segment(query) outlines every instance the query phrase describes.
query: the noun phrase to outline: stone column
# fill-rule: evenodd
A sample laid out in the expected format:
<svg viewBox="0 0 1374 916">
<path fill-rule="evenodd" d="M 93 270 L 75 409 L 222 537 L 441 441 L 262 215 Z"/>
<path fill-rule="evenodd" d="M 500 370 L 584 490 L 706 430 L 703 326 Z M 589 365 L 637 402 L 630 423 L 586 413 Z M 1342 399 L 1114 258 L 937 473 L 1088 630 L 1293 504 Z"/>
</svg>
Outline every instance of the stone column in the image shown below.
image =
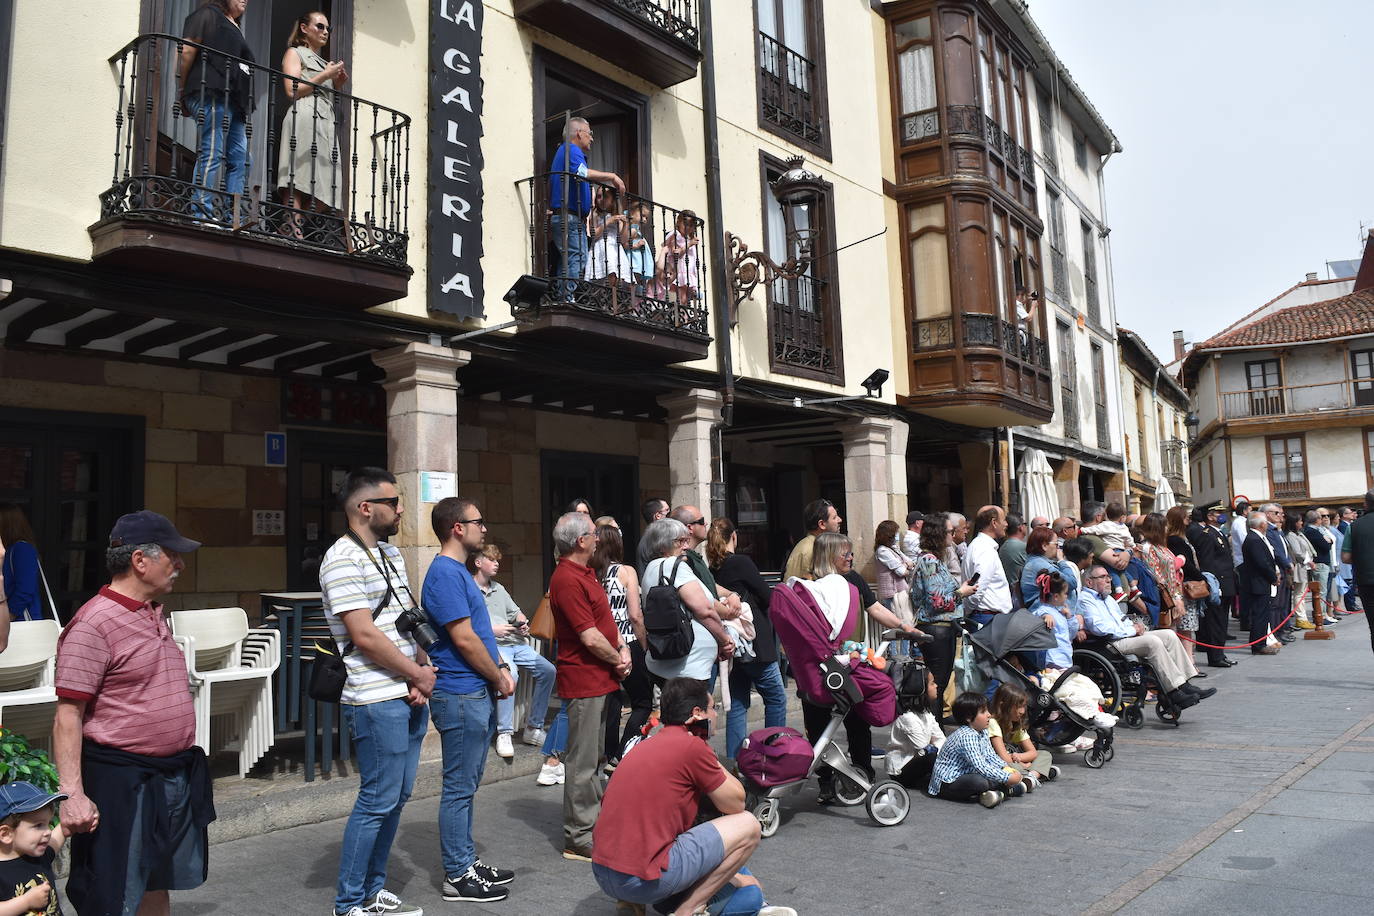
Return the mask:
<svg viewBox="0 0 1374 916">
<path fill-rule="evenodd" d="M 712 427 L 721 421 L 722 396 L 713 389 L 689 389 L 684 394 L 659 397 L 659 402 L 668 412 L 670 494 L 663 494 L 672 506 L 695 505 L 710 519 L 711 509 L 712 458 Z"/>
<path fill-rule="evenodd" d="M 388 469 L 396 475 L 404 509 L 400 530 L 390 541 L 401 550 L 412 589 L 417 595 L 430 563 L 439 549 L 429 520 L 433 505 L 421 503 L 420 472 L 457 473 L 458 409 L 456 372 L 471 361 L 471 353 L 423 343 L 413 343 L 373 354 L 373 361 L 386 373 Z"/>
<path fill-rule="evenodd" d="M 890 492 L 886 517 L 896 521 L 901 530 L 905 531 L 905 515 L 913 508 L 909 503 L 909 489 L 907 469 L 907 449 L 909 437 L 909 423 L 894 418 L 889 420 L 890 426 L 887 451 L 888 455 Z"/>
<path fill-rule="evenodd" d="M 842 425 L 845 488 L 846 492 L 846 527 L 854 549 L 854 568 L 871 580 L 876 576 L 870 565 L 873 553 L 873 534 L 879 522 L 889 517 L 892 475 L 889 454 L 893 422 L 885 419 L 867 418 Z"/>
</svg>

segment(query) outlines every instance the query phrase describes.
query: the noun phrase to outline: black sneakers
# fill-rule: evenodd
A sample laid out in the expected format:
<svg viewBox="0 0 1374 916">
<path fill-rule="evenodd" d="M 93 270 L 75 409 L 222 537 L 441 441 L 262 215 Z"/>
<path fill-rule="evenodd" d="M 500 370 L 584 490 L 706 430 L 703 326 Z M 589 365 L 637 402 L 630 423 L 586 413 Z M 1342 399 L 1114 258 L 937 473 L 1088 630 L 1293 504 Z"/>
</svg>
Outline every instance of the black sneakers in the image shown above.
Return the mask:
<svg viewBox="0 0 1374 916">
<path fill-rule="evenodd" d="M 507 899 L 508 891 L 480 877 L 474 865 L 468 869 L 461 877 L 446 877 L 443 885 L 442 896 L 445 901 L 462 901 L 495 902 Z"/>
<path fill-rule="evenodd" d="M 478 877 L 490 884 L 498 886 L 509 885 L 514 879 L 516 874 L 513 870 L 497 868 L 487 865 L 479 858 L 474 861 L 472 868 L 476 873 Z"/>
</svg>

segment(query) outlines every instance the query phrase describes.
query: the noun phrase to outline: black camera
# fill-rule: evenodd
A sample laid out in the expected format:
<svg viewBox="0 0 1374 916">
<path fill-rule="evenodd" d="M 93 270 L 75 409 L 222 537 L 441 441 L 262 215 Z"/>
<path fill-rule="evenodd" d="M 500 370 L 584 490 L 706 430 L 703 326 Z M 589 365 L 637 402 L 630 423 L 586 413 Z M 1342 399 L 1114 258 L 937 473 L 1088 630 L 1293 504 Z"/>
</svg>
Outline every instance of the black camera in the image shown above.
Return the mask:
<svg viewBox="0 0 1374 916">
<path fill-rule="evenodd" d="M 404 611 L 397 616 L 395 623 L 396 630 L 402 635 L 411 638 L 427 653 L 431 652 L 439 637 L 424 611 L 416 606 Z"/>
</svg>

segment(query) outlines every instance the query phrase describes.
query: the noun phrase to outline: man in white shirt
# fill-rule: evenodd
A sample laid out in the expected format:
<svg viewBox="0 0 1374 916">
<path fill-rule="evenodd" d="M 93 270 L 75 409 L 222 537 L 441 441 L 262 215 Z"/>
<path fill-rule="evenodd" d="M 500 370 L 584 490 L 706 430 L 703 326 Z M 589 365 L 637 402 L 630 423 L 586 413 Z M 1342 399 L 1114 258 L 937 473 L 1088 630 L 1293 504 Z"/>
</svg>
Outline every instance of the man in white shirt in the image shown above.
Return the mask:
<svg viewBox="0 0 1374 916">
<path fill-rule="evenodd" d="M 912 510 L 907 514 L 906 521 L 907 529 L 903 534 L 901 544 L 902 553 L 914 562 L 919 557 L 920 553 L 919 539 L 924 522 L 924 514 L 917 510 Z"/>
<path fill-rule="evenodd" d="M 1247 521 L 1249 513 L 1249 502 L 1241 497 L 1234 505 L 1232 519 L 1230 525 L 1230 544 L 1234 566 L 1238 567 L 1243 563 L 1242 546 L 1247 534 Z"/>
<path fill-rule="evenodd" d="M 966 613 L 979 623 L 984 623 L 994 615 L 1012 612 L 1013 606 L 1010 588 L 1004 572 L 998 550 L 998 539 L 1006 534 L 1006 518 L 1002 508 L 995 506 L 983 506 L 974 519 L 975 537 L 969 545 L 963 561 L 963 576 L 966 581 L 977 575 L 977 591 L 963 600 Z"/>
</svg>

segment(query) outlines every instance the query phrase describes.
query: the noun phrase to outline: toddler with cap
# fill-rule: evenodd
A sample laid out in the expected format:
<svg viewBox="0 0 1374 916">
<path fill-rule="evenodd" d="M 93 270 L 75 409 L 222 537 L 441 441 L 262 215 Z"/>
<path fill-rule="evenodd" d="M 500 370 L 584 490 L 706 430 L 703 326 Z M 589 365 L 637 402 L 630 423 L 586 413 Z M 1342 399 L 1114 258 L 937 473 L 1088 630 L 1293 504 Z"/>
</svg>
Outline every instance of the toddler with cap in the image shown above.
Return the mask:
<svg viewBox="0 0 1374 916">
<path fill-rule="evenodd" d="M 66 837 L 63 826 L 53 827 L 57 802 L 67 798 L 65 794 L 45 792 L 29 782 L 18 781 L 0 786 L 0 916 L 61 916 L 54 883 L 53 862 Z"/>
</svg>

